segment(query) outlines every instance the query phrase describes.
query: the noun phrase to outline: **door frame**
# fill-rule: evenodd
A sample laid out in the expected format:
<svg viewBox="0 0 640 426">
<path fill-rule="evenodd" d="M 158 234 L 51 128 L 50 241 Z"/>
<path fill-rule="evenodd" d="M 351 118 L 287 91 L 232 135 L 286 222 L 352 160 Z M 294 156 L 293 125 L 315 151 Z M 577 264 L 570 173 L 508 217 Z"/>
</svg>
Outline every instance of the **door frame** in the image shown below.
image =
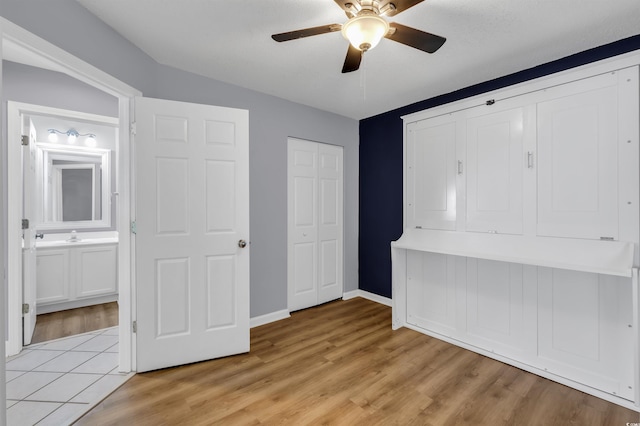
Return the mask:
<svg viewBox="0 0 640 426">
<path fill-rule="evenodd" d="M 119 125 L 119 119 L 104 121 L 98 120 L 99 116 L 96 115 L 50 107 L 12 101 L 8 101 L 7 108 L 7 138 L 13 142 L 7 145 L 8 210 L 7 208 L 8 222 L 15 223 L 19 221 L 22 208 L 23 186 L 12 184 L 15 178 L 22 179 L 21 153 L 24 148 L 17 143 L 22 123 L 16 121 L 16 113 L 20 120 L 26 115 L 59 117 L 63 119 L 69 119 L 84 120 L 88 122 L 101 122 L 105 125 L 114 126 Z M 22 327 L 20 323 L 23 316 L 20 307 L 23 302 L 23 285 L 15 284 L 20 280 L 23 269 L 13 266 L 19 263 L 23 265 L 20 252 L 14 248 L 21 245 L 21 238 L 22 232 L 13 226 L 7 230 L 8 238 L 8 274 L 7 327 L 6 354 L 18 354 L 22 349 Z M 114 188 L 109 191 L 113 193 Z"/>
<path fill-rule="evenodd" d="M 134 316 L 135 296 L 133 276 L 132 235 L 130 226 L 134 205 L 132 201 L 133 176 L 132 169 L 132 150 L 130 138 L 133 99 L 143 94 L 134 88 L 0 16 L 0 33 L 2 40 L 0 47 L 0 59 L 6 56 L 6 52 L 18 53 L 21 58 L 25 58 L 25 63 L 42 68 L 61 72 L 116 97 L 119 105 L 118 157 L 116 175 L 116 188 L 119 193 L 117 219 L 117 230 L 119 234 L 118 253 L 119 313 L 119 365 L 121 371 L 135 371 L 135 348 L 131 326 Z M 7 230 L 7 241 L 20 241 L 20 231 L 17 226 L 8 227 L 9 214 L 6 208 L 2 212 L 4 225 Z M 17 271 L 13 271 L 8 260 L 13 258 L 7 245 L 7 253 L 3 253 L 2 259 L 6 273 L 5 283 L 16 279 Z M 8 311 L 9 318 L 14 315 L 18 307 L 13 293 L 11 289 L 3 305 L 12 309 Z M 7 166 L 12 165 L 10 159 L 6 157 L 8 144 L 3 140 L 2 153 L 8 161 Z M 4 377 L 5 363 L 0 368 L 0 377 Z M 7 206 L 11 206 L 11 199 L 7 193 Z M 5 327 L 4 316 L 0 321 L 0 327 Z M 0 351 L 6 351 L 3 344 Z M 7 188 L 7 183 L 3 182 L 3 187 Z M 2 70 L 0 65 L 0 78 Z"/>
</svg>

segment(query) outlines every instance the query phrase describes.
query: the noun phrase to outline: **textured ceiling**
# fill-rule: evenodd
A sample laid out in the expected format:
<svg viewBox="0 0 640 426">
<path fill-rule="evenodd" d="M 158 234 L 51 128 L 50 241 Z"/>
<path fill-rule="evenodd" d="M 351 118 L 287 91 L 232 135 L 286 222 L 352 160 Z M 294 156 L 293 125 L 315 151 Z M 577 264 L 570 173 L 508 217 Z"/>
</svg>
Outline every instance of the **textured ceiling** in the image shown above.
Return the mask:
<svg viewBox="0 0 640 426">
<path fill-rule="evenodd" d="M 347 18 L 333 0 L 198 0 L 178 1 L 156 0 L 78 0 L 78 2 L 160 63 L 356 119 L 364 118 L 415 102 L 518 71 L 640 33 L 640 0 L 428 0 L 388 20 L 446 37 L 445 45 L 433 55 L 385 39 L 374 49 L 366 53 L 359 72 L 341 74 L 348 43 L 339 32 L 279 43 L 270 38 L 271 34 L 333 23 L 344 23 Z"/>
</svg>

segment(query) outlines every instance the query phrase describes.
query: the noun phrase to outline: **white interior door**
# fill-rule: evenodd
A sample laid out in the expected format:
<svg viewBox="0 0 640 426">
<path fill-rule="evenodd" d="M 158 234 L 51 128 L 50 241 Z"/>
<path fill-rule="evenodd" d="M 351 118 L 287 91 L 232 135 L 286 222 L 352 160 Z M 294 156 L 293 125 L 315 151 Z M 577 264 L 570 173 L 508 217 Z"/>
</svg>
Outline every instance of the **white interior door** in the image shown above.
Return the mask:
<svg viewBox="0 0 640 426">
<path fill-rule="evenodd" d="M 342 297 L 343 291 L 343 148 L 335 146 L 291 138 L 288 142 L 288 306 L 290 311 L 302 309 Z"/>
<path fill-rule="evenodd" d="M 36 133 L 34 125 L 29 118 L 28 123 L 29 134 L 29 144 L 23 148 L 23 217 L 29 219 L 29 227 L 23 231 L 23 306 L 29 307 L 23 311 L 23 344 L 28 346 L 31 342 L 36 323 L 36 289 L 37 285 L 36 272 L 36 248 L 37 218 L 36 212 L 37 206 L 36 175 Z"/>
<path fill-rule="evenodd" d="M 136 175 L 136 211 L 137 371 L 146 371 L 245 352 L 249 351 L 249 245 L 248 111 L 146 98 L 136 98 L 135 107 L 137 133 L 135 137 Z"/>
</svg>

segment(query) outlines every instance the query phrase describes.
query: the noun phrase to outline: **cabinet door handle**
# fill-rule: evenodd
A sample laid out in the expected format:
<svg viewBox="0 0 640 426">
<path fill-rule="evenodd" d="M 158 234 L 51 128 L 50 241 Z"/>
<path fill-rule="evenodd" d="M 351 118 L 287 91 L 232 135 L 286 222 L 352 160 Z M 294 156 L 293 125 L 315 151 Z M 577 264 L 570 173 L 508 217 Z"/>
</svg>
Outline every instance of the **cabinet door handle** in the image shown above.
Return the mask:
<svg viewBox="0 0 640 426">
<path fill-rule="evenodd" d="M 457 171 L 458 175 L 462 175 L 463 171 L 463 162 L 460 160 L 458 160 L 457 165 Z"/>
<path fill-rule="evenodd" d="M 528 151 L 527 154 L 527 167 L 529 168 L 533 168 L 533 153 L 532 151 Z"/>
</svg>

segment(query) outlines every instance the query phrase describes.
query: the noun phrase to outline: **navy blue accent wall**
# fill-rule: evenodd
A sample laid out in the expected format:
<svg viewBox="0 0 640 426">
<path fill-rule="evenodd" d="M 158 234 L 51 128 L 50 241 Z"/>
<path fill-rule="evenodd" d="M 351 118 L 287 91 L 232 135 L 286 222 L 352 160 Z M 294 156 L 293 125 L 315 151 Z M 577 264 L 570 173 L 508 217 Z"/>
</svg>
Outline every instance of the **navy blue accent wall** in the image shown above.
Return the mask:
<svg viewBox="0 0 640 426">
<path fill-rule="evenodd" d="M 640 34 L 625 39 L 576 54 L 548 63 L 413 104 L 372 117 L 360 121 L 360 145 L 359 158 L 360 162 L 359 245 L 359 289 L 387 297 L 391 297 L 391 271 L 390 242 L 399 238 L 402 234 L 403 148 L 403 132 L 401 116 L 477 95 L 600 60 L 640 49 Z"/>
</svg>

